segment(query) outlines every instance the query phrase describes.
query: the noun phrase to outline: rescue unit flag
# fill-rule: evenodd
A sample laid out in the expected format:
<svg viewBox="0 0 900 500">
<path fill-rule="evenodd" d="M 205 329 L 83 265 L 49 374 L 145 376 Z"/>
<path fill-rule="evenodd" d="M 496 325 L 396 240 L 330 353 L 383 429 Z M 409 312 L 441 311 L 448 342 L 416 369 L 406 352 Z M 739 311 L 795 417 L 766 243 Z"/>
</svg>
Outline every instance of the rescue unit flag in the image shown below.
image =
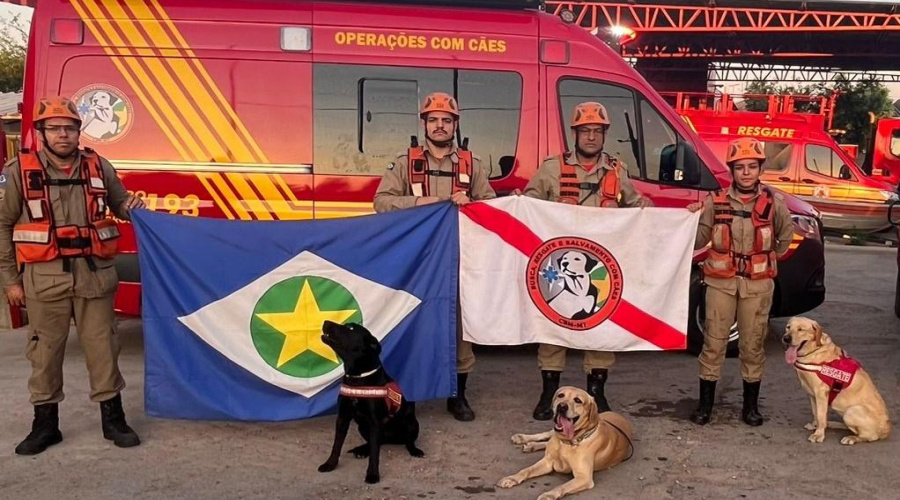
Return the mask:
<svg viewBox="0 0 900 500">
<path fill-rule="evenodd" d="M 581 349 L 614 351 L 682 349 L 686 348 L 690 271 L 699 212 L 658 208 L 632 209 L 583 207 L 532 199 L 520 195 L 462 206 L 460 218 L 460 291 L 464 338 L 478 344 L 513 345 L 528 343 L 546 343 Z"/>
<path fill-rule="evenodd" d="M 145 393 L 147 413 L 152 416 L 195 419 L 284 420 L 317 416 L 335 409 L 343 366 L 335 353 L 320 340 L 323 321 L 361 323 L 382 341 L 384 365 L 411 401 L 450 396 L 455 389 L 455 345 L 458 248 L 457 212 L 450 204 L 440 204 L 397 213 L 336 220 L 293 222 L 240 222 L 166 215 L 140 210 L 134 216 L 140 257 L 145 355 Z"/>
</svg>

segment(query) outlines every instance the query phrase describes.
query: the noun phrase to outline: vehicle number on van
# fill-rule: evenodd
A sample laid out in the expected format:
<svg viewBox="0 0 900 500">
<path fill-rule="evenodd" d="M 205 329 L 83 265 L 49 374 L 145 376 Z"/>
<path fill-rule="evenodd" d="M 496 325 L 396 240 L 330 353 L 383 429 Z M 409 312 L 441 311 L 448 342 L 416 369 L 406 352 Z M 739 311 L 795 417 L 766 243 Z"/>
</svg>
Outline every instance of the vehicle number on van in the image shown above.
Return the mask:
<svg viewBox="0 0 900 500">
<path fill-rule="evenodd" d="M 171 214 L 179 214 L 187 216 L 195 217 L 199 216 L 200 198 L 196 195 L 190 194 L 183 197 L 173 194 L 167 194 L 163 196 L 156 193 L 148 193 L 142 190 L 128 192 L 141 199 L 146 203 L 147 210 L 158 211 L 167 211 Z"/>
</svg>

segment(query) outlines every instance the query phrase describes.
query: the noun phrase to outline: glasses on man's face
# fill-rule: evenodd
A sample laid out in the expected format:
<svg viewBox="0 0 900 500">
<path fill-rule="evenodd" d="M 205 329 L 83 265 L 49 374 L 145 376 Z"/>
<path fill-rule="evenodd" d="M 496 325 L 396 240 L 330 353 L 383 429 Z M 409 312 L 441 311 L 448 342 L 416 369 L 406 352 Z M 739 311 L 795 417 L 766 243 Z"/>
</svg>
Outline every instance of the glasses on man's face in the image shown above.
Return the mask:
<svg viewBox="0 0 900 500">
<path fill-rule="evenodd" d="M 75 126 L 45 126 L 43 128 L 44 132 L 54 135 L 61 135 L 64 133 L 67 135 L 73 135 L 79 132 L 79 127 Z"/>
</svg>

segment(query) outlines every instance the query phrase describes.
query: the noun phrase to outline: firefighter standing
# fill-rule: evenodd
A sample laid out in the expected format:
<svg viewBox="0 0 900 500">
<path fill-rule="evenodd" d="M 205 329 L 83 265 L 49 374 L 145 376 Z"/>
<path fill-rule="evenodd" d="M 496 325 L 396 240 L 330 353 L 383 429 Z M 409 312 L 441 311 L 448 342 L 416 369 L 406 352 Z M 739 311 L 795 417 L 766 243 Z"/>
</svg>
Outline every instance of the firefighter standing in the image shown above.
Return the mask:
<svg viewBox="0 0 900 500">
<path fill-rule="evenodd" d="M 117 364 L 119 345 L 116 333 L 113 301 L 118 279 L 113 263 L 119 233 L 115 222 L 108 215 L 108 208 L 120 218 L 129 220 L 129 210 L 143 207 L 143 202 L 127 193 L 110 164 L 89 149 L 79 150 L 81 119 L 73 103 L 64 97 L 41 98 L 34 112 L 35 132 L 43 147 L 40 152 L 23 151 L 4 168 L 0 181 L 0 274 L 8 302 L 14 306 L 27 306 L 30 325 L 26 354 L 33 368 L 28 384 L 34 411 L 32 431 L 14 450 L 21 455 L 34 455 L 63 440 L 58 423 L 58 403 L 63 400 L 63 363 L 70 322 L 74 318 L 90 377 L 91 400 L 100 404 L 103 436 L 119 447 L 137 446 L 140 438 L 126 423 L 120 393 L 125 385 Z"/>
<path fill-rule="evenodd" d="M 690 420 L 703 426 L 709 422 L 714 401 L 716 384 L 725 358 L 730 330 L 736 319 L 738 327 L 743 394 L 742 420 L 750 426 L 762 426 L 763 418 L 758 411 L 758 399 L 765 356 L 764 345 L 777 270 L 776 259 L 786 253 L 792 238 L 792 223 L 789 210 L 782 199 L 759 181 L 765 155 L 763 146 L 757 139 L 741 138 L 729 143 L 726 161 L 731 171 L 734 183 L 728 190 L 711 193 L 703 204 L 695 203 L 687 208 L 693 212 L 702 209 L 695 246 L 698 250 L 711 243 L 707 258 L 702 267 L 706 286 L 706 332 L 703 349 L 699 357 L 700 394 L 699 405 Z"/>
<path fill-rule="evenodd" d="M 570 124 L 575 136 L 575 151 L 546 159 L 528 184 L 523 194 L 534 198 L 595 207 L 641 207 L 650 206 L 650 201 L 635 190 L 629 178 L 624 164 L 603 151 L 606 136 L 610 123 L 606 109 L 598 102 L 584 102 L 575 107 L 573 119 Z M 565 367 L 567 347 L 541 343 L 538 350 L 538 361 L 542 375 L 542 393 L 532 416 L 537 420 L 549 420 L 553 417 L 552 398 L 559 386 L 560 374 Z M 584 351 L 583 368 L 587 375 L 587 390 L 595 399 L 600 412 L 611 410 L 603 391 L 609 370 L 615 361 L 614 353 L 602 351 Z"/>
<path fill-rule="evenodd" d="M 408 151 L 399 155 L 396 161 L 388 166 L 375 195 L 374 206 L 378 213 L 449 200 L 458 205 L 464 205 L 472 201 L 492 199 L 496 196 L 488 181 L 488 175 L 483 169 L 479 158 L 466 149 L 464 140 L 460 148 L 453 144 L 459 121 L 459 109 L 455 98 L 445 93 L 435 92 L 425 97 L 419 114 L 424 123 L 426 140 L 426 147 L 419 147 L 414 141 Z M 459 421 L 472 421 L 476 416 L 466 400 L 466 385 L 468 374 L 472 371 L 475 361 L 471 343 L 463 340 L 458 306 L 457 309 L 457 396 L 447 399 L 447 409 Z"/>
</svg>

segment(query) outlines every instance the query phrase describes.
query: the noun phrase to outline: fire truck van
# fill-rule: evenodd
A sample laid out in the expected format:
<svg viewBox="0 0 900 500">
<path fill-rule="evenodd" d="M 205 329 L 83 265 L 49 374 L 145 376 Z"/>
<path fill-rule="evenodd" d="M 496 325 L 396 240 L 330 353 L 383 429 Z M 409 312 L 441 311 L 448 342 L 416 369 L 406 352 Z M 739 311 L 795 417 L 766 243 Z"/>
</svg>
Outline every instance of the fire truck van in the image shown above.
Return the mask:
<svg viewBox="0 0 900 500">
<path fill-rule="evenodd" d="M 455 94 L 461 106 L 460 134 L 482 161 L 500 195 L 524 186 L 546 156 L 558 154 L 573 146 L 567 122 L 576 103 L 589 100 L 603 102 L 612 122 L 605 148 L 624 162 L 638 189 L 661 207 L 683 207 L 731 184 L 728 170 L 700 138 L 622 57 L 581 27 L 542 11 L 538 0 L 352 2 L 267 0 L 225 0 L 214 3 L 161 0 L 39 0 L 34 16 L 27 58 L 23 131 L 25 147 L 36 147 L 31 125 L 32 106 L 38 96 L 59 94 L 73 98 L 83 118 L 81 141 L 112 161 L 128 190 L 145 199 L 149 209 L 191 217 L 215 217 L 238 220 L 299 220 L 355 216 L 373 213 L 372 199 L 385 168 L 409 147 L 411 136 L 423 137 L 417 110 L 423 97 L 434 90 Z M 824 249 L 815 209 L 787 194 L 795 231 L 790 251 L 781 264 L 772 313 L 789 316 L 814 308 L 824 300 Z M 116 305 L 121 313 L 140 314 L 140 281 L 132 229 L 124 222 L 117 266 L 121 282 Z M 695 349 L 702 343 L 703 290 L 696 272 L 692 288 L 691 342 Z"/>
<path fill-rule="evenodd" d="M 786 95 L 744 95 L 689 93 L 676 93 L 665 95 L 676 109 L 698 132 L 717 157 L 724 158 L 728 142 L 737 137 L 752 136 L 764 142 L 767 156 L 762 181 L 807 201 L 820 211 L 823 224 L 826 229 L 842 231 L 874 232 L 887 228 L 887 208 L 896 195 L 893 186 L 867 175 L 854 160 L 826 131 L 830 127 L 834 98 Z"/>
<path fill-rule="evenodd" d="M 900 182 L 900 118 L 883 118 L 874 123 L 868 154 L 862 166 L 864 171 L 871 173 L 872 178 L 880 180 L 896 187 Z"/>
</svg>

